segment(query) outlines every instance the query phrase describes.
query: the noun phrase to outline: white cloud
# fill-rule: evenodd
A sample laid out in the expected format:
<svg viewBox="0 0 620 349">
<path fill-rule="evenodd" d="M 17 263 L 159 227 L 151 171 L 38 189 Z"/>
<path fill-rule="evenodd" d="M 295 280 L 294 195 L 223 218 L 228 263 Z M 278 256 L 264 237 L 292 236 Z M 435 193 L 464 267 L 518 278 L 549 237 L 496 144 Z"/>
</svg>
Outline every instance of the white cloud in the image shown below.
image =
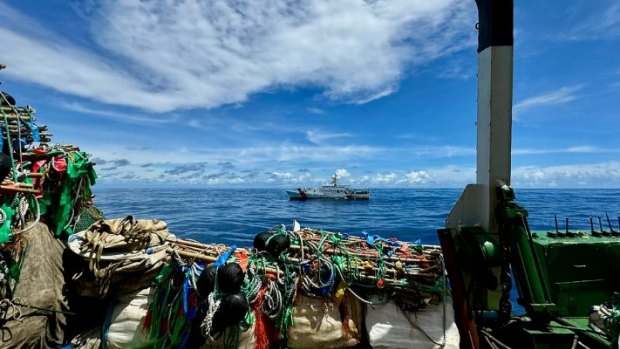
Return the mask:
<svg viewBox="0 0 620 349">
<path fill-rule="evenodd" d="M 476 75 L 476 66 L 472 66 L 466 63 L 463 58 L 455 58 L 447 61 L 440 71 L 436 74 L 440 77 L 446 79 L 455 79 L 466 80 Z"/>
<path fill-rule="evenodd" d="M 176 2 L 161 0 L 142 2 L 118 0 L 98 3 L 89 10 L 92 38 L 100 47 L 86 48 L 40 28 L 35 35 L 25 25 L 9 26 L 0 21 L 0 35 L 3 40 L 3 58 L 10 68 L 6 73 L 15 78 L 45 86 L 69 94 L 109 104 L 130 106 L 156 112 L 198 107 L 211 107 L 244 102 L 251 94 L 284 86 L 317 86 L 326 97 L 339 101 L 361 103 L 385 96 L 396 90 L 405 68 L 415 67 L 472 45 L 475 32 L 469 29 L 475 20 L 475 8 L 471 4 L 453 0 L 424 1 L 420 0 L 380 0 L 376 1 L 344 0 L 331 2 L 274 0 L 267 2 L 245 0 L 210 2 L 195 0 Z M 39 28 L 34 19 L 21 15 L 25 22 Z"/>
<path fill-rule="evenodd" d="M 175 163 L 170 162 L 148 163 L 143 162 L 135 163 L 132 157 L 118 158 L 124 154 L 113 153 L 98 158 L 101 164 L 95 168 L 102 173 L 99 182 L 105 185 L 117 185 L 128 182 L 143 185 L 194 185 L 280 187 L 319 186 L 329 182 L 329 173 L 318 173 L 314 171 L 298 171 L 259 167 L 262 170 L 256 170 L 239 165 L 224 171 L 212 162 L 206 163 L 200 172 L 190 170 L 197 165 L 190 156 Z M 552 166 L 522 166 L 513 168 L 511 184 L 515 188 L 551 188 L 555 187 L 576 188 L 620 188 L 620 162 L 610 161 L 590 164 L 572 164 Z M 346 184 L 356 187 L 419 187 L 442 188 L 464 188 L 467 183 L 475 183 L 475 168 L 450 165 L 442 167 L 429 167 L 406 172 L 398 171 L 367 171 L 363 174 L 353 173 L 345 169 L 337 169 L 340 178 L 346 178 Z M 187 166 L 189 171 L 174 171 L 169 169 L 180 169 Z"/>
<path fill-rule="evenodd" d="M 423 171 L 411 171 L 406 173 L 405 175 L 406 179 L 409 184 L 425 184 L 429 182 L 432 178 L 427 172 L 422 170 Z"/>
<path fill-rule="evenodd" d="M 580 21 L 577 23 L 571 22 L 571 29 L 559 35 L 566 40 L 594 40 L 620 37 L 620 4 L 615 0 L 606 0 L 594 10 L 590 10 L 588 15 L 584 15 L 581 11 L 578 15 Z M 585 2 L 590 6 L 590 2 Z"/>
<path fill-rule="evenodd" d="M 322 109 L 314 107 L 309 107 L 311 108 L 307 108 L 307 111 L 313 114 L 321 115 L 325 114 L 325 111 Z"/>
<path fill-rule="evenodd" d="M 90 98 L 102 102 L 112 104 L 136 106 L 155 111 L 159 106 L 164 107 L 169 100 L 166 96 L 161 96 L 146 90 L 142 83 L 125 72 L 119 67 L 115 67 L 93 54 L 50 36 L 46 39 L 40 39 L 28 37 L 0 26 L 0 32 L 5 50 L 2 59 L 8 68 L 2 73 L 17 79 L 34 83 L 75 96 Z"/>
<path fill-rule="evenodd" d="M 317 161 L 331 163 L 335 163 L 354 158 L 365 159 L 383 151 L 384 149 L 364 145 L 330 146 L 309 146 L 287 145 L 275 146 L 253 147 L 244 148 L 238 151 L 238 156 L 245 158 L 249 161 L 267 161 L 296 162 L 302 159 L 305 161 Z"/>
<path fill-rule="evenodd" d="M 309 141 L 315 144 L 322 144 L 323 142 L 328 140 L 342 138 L 351 137 L 352 135 L 348 133 L 330 133 L 318 131 L 306 131 L 306 136 Z"/>
<path fill-rule="evenodd" d="M 101 110 L 88 107 L 76 102 L 60 102 L 58 105 L 68 110 L 84 114 L 89 114 L 106 117 L 108 119 L 124 123 L 137 124 L 143 125 L 146 124 L 166 124 L 178 122 L 179 118 L 168 114 L 162 117 L 158 115 L 148 114 L 150 115 L 142 115 L 134 113 L 129 113 L 106 110 Z M 189 125 L 195 127 L 190 120 Z"/>
<path fill-rule="evenodd" d="M 600 153 L 598 154 L 607 153 L 620 153 L 620 149 L 616 148 L 601 148 L 596 146 L 586 145 L 581 145 L 579 146 L 574 146 L 563 148 L 547 148 L 543 149 L 521 148 L 516 148 L 512 150 L 512 155 L 526 155 L 543 154 L 566 153 Z"/>
<path fill-rule="evenodd" d="M 414 153 L 415 155 L 423 157 L 441 158 L 446 157 L 467 156 L 476 155 L 476 149 L 472 147 L 455 146 L 447 145 L 445 146 L 423 146 L 411 148 L 410 151 Z"/>
<path fill-rule="evenodd" d="M 373 184 L 382 185 L 393 185 L 398 183 L 398 177 L 396 173 L 392 172 L 386 172 L 382 173 L 379 173 L 375 174 L 372 178 L 372 182 Z"/>
<path fill-rule="evenodd" d="M 345 169 L 337 169 L 335 172 L 338 178 L 345 178 L 350 176 L 350 173 Z"/>
<path fill-rule="evenodd" d="M 620 162 L 611 161 L 607 162 L 588 164 L 548 166 L 547 167 L 533 166 L 524 166 L 513 169 L 512 174 L 512 184 L 516 187 L 592 187 L 604 188 L 615 187 L 620 186 Z"/>
<path fill-rule="evenodd" d="M 285 180 L 290 180 L 294 178 L 293 174 L 289 172 L 271 172 L 270 177 L 271 175 L 271 179 L 280 181 Z"/>
<path fill-rule="evenodd" d="M 568 103 L 580 97 L 575 93 L 583 88 L 583 85 L 574 85 L 572 86 L 565 86 L 553 91 L 548 91 L 535 96 L 529 97 L 513 105 L 513 112 L 516 114 L 532 108 L 549 105 L 555 105 Z"/>
</svg>

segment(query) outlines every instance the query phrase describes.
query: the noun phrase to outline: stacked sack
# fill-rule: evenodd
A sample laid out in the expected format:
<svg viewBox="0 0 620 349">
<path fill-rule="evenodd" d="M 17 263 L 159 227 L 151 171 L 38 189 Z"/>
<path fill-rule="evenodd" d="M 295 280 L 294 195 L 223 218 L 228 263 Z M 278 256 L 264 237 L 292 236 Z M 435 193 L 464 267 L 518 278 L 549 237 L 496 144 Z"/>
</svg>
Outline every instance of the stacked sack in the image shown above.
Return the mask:
<svg viewBox="0 0 620 349">
<path fill-rule="evenodd" d="M 171 235 L 164 221 L 153 219 L 136 220 L 131 216 L 120 219 L 101 220 L 91 225 L 88 229 L 75 234 L 69 237 L 68 242 L 69 249 L 84 260 L 81 270 L 74 275 L 73 279 L 76 283 L 79 295 L 86 296 L 105 297 L 110 291 L 114 294 L 125 293 L 148 287 L 169 257 L 169 245 L 167 240 Z"/>
</svg>

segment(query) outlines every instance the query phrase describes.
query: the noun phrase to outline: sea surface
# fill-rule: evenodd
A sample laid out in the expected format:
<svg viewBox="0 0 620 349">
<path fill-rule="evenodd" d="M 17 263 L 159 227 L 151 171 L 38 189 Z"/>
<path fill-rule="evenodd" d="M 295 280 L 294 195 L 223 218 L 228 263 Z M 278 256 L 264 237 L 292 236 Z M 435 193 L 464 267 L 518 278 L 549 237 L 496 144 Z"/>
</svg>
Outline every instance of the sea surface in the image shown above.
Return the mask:
<svg viewBox="0 0 620 349">
<path fill-rule="evenodd" d="M 371 199 L 366 201 L 330 200 L 289 201 L 284 189 L 116 189 L 95 187 L 95 204 L 103 211 L 107 218 L 117 218 L 132 215 L 137 218 L 157 218 L 167 222 L 171 231 L 179 237 L 195 239 L 201 242 L 235 244 L 239 246 L 251 246 L 254 235 L 279 224 L 290 226 L 294 220 L 298 220 L 302 226 L 357 235 L 364 231 L 386 237 L 394 237 L 406 241 L 419 241 L 424 244 L 438 244 L 437 229 L 443 228 L 445 219 L 461 193 L 463 189 L 371 189 Z M 529 210 L 529 225 L 534 230 L 554 230 L 554 214 L 558 217 L 559 230 L 565 229 L 565 218 L 569 217 L 569 229 L 590 230 L 589 217 L 594 217 L 595 226 L 598 230 L 598 217 L 602 216 L 603 228 L 608 229 L 605 213 L 609 215 L 612 224 L 618 231 L 618 216 L 620 212 L 620 189 L 566 189 L 522 190 L 516 189 L 517 203 Z"/>
</svg>

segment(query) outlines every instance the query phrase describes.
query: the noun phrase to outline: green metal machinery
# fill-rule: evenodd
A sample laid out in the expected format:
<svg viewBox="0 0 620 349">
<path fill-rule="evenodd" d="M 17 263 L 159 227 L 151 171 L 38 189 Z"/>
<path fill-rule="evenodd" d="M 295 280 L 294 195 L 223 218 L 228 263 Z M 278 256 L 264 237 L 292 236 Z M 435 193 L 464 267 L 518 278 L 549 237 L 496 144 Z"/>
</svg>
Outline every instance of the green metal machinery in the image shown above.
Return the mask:
<svg viewBox="0 0 620 349">
<path fill-rule="evenodd" d="M 596 230 L 592 221 L 590 231 L 569 230 L 568 223 L 561 230 L 557 225 L 550 231 L 531 231 L 527 222 L 528 211 L 517 203 L 514 190 L 510 187 L 510 166 L 512 108 L 513 0 L 476 0 L 479 16 L 478 74 L 477 161 L 477 182 L 467 186 L 446 220 L 446 228 L 438 231 L 452 288 L 457 324 L 461 333 L 461 348 L 565 349 L 586 348 L 618 348 L 618 334 L 620 330 L 620 292 L 620 277 L 617 266 L 620 259 L 620 232 L 615 231 L 609 219 L 606 228 L 600 221 Z"/>
</svg>

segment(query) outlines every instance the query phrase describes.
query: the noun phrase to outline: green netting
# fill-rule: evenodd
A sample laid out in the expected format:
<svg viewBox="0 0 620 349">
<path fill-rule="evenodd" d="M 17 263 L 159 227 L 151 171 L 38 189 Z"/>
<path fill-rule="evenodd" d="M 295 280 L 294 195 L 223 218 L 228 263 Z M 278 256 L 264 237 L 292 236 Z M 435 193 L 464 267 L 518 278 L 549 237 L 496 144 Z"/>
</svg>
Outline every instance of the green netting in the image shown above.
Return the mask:
<svg viewBox="0 0 620 349">
<path fill-rule="evenodd" d="M 94 223 L 100 220 L 105 219 L 103 212 L 95 206 L 93 205 L 89 206 L 83 208 L 76 222 L 74 227 L 74 231 L 77 232 L 82 231 L 87 229 Z"/>
</svg>

